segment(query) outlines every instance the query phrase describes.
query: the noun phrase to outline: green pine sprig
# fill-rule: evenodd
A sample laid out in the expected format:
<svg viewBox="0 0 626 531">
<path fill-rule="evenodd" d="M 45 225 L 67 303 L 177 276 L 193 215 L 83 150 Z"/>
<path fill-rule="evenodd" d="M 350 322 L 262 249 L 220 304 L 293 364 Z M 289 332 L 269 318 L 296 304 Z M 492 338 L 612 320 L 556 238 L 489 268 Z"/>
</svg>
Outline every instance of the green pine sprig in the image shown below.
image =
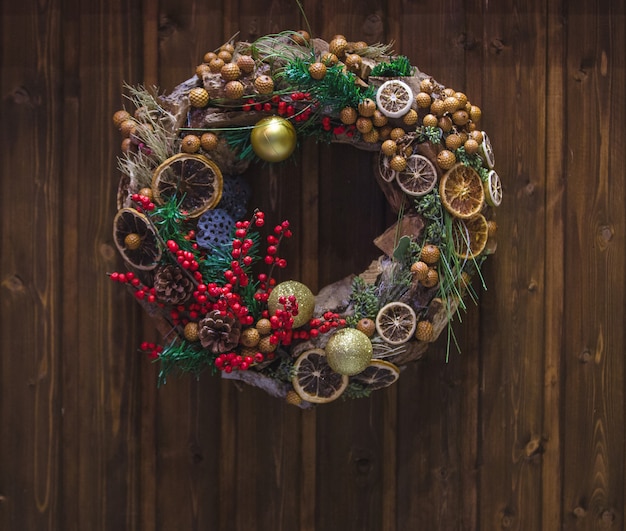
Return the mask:
<svg viewBox="0 0 626 531">
<path fill-rule="evenodd" d="M 313 98 L 323 103 L 323 112 L 327 114 L 337 113 L 345 106 L 357 107 L 360 101 L 366 98 L 375 98 L 375 92 L 371 86 L 365 89 L 356 84 L 356 76 L 350 72 L 344 72 L 343 67 L 339 65 L 327 67 L 326 75 L 320 80 L 313 79 L 309 73 L 309 66 L 314 60 L 314 56 L 307 60 L 297 59 L 290 61 L 280 73 L 279 77 L 296 90 L 310 93 Z"/>
<path fill-rule="evenodd" d="M 374 77 L 405 77 L 412 76 L 415 70 L 406 56 L 398 56 L 388 62 L 382 62 L 377 64 L 372 70 L 370 75 Z"/>
<path fill-rule="evenodd" d="M 348 325 L 355 326 L 358 321 L 363 318 L 375 319 L 380 307 L 380 302 L 378 298 L 376 286 L 368 284 L 360 277 L 356 276 L 352 281 L 350 301 L 354 308 L 353 315 L 347 317 Z"/>
<path fill-rule="evenodd" d="M 191 343 L 185 340 L 179 340 L 171 343 L 165 347 L 156 360 L 160 363 L 160 368 L 158 378 L 158 386 L 164 385 L 169 375 L 176 374 L 182 375 L 187 374 L 192 374 L 197 377 L 206 369 L 209 367 L 214 375 L 217 371 L 213 362 L 217 356 L 204 349 L 199 343 Z"/>
</svg>

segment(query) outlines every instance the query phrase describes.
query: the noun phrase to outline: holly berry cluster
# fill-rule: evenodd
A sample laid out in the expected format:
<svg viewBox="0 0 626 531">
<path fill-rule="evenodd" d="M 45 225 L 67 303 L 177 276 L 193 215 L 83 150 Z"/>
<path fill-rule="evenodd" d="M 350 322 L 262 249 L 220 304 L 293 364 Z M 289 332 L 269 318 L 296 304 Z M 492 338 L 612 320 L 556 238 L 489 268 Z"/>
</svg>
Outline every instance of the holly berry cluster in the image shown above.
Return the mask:
<svg viewBox="0 0 626 531">
<path fill-rule="evenodd" d="M 231 351 L 219 353 L 213 361 L 215 367 L 221 371 L 244 370 L 274 356 L 273 352 L 279 344 L 290 345 L 293 335 L 293 317 L 298 314 L 298 304 L 294 297 L 280 297 L 280 308 L 271 315 L 266 305 L 276 283 L 273 274 L 275 266 L 282 269 L 287 267 L 287 260 L 279 254 L 282 238 L 292 238 L 290 223 L 286 220 L 274 227 L 272 232 L 267 236 L 265 253 L 258 255 L 254 231 L 265 226 L 265 214 L 257 209 L 250 219 L 236 222 L 233 237 L 227 252 L 220 278 L 207 274 L 206 263 L 211 257 L 200 250 L 195 241 L 195 231 L 184 229 L 165 241 L 160 240 L 166 251 L 164 262 L 178 265 L 194 287 L 187 302 L 168 306 L 167 301 L 159 299 L 159 288 L 144 285 L 134 272 L 114 272 L 109 277 L 114 281 L 129 285 L 133 290 L 136 298 L 167 309 L 170 322 L 184 331 L 183 335 L 189 343 L 198 342 L 198 324 L 208 313 L 217 311 L 224 317 L 235 318 L 245 330 L 257 324 L 258 329 L 256 343 L 249 345 L 242 342 Z M 155 206 L 147 195 L 133 194 L 132 200 L 159 223 L 162 212 L 154 212 Z M 164 353 L 164 347 L 144 341 L 140 349 L 156 359 Z M 257 261 L 269 267 L 269 271 L 258 273 L 252 281 L 252 267 Z"/>
<path fill-rule="evenodd" d="M 113 272 L 109 276 L 112 281 L 121 283 L 122 284 L 127 284 L 133 288 L 135 297 L 140 300 L 145 300 L 150 303 L 156 303 L 157 301 L 154 287 L 145 286 L 135 274 L 131 271 L 125 273 Z"/>
<path fill-rule="evenodd" d="M 148 354 L 149 358 L 154 359 L 158 358 L 158 357 L 163 350 L 163 346 L 151 342 L 143 341 L 140 346 L 140 350 Z"/>
<path fill-rule="evenodd" d="M 284 99 L 278 94 L 273 95 L 269 101 L 263 102 L 256 101 L 254 98 L 249 98 L 241 107 L 244 112 L 258 111 L 256 112 L 274 112 L 280 116 L 288 118 L 292 118 L 297 122 L 307 121 L 313 112 L 313 107 L 320 105 L 312 100 L 310 93 L 295 91 L 288 97 Z M 304 108 L 300 102 L 305 103 Z"/>
<path fill-rule="evenodd" d="M 243 356 L 234 352 L 230 352 L 228 353 L 224 353 L 217 356 L 214 362 L 215 367 L 219 370 L 228 373 L 235 369 L 242 370 L 247 370 L 254 364 L 263 362 L 265 357 L 262 353 L 258 352 L 253 356 L 247 355 Z"/>
<path fill-rule="evenodd" d="M 278 303 L 282 308 L 278 307 L 270 318 L 270 322 L 272 329 L 272 333 L 269 340 L 272 345 L 276 345 L 281 344 L 287 346 L 291 344 L 293 335 L 293 330 L 294 318 L 299 314 L 299 308 L 295 295 L 291 295 L 287 297 L 283 296 L 278 298 Z"/>
<path fill-rule="evenodd" d="M 131 199 L 137 206 L 137 210 L 140 211 L 150 212 L 154 211 L 156 207 L 154 203 L 149 196 L 139 193 L 135 193 L 131 195 Z"/>
<path fill-rule="evenodd" d="M 303 329 L 294 332 L 294 339 L 299 339 L 306 340 L 317 337 L 321 334 L 327 333 L 336 328 L 342 328 L 347 326 L 347 321 L 337 313 L 327 311 L 322 316 L 322 318 L 314 318 L 309 321 L 309 330 Z"/>
</svg>

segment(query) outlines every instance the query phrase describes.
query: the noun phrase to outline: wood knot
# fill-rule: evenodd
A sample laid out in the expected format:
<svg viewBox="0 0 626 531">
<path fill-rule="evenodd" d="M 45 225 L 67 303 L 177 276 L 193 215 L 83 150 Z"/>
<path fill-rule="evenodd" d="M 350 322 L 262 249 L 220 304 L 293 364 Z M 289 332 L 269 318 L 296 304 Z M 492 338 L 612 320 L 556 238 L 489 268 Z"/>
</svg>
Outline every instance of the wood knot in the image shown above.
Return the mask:
<svg viewBox="0 0 626 531">
<path fill-rule="evenodd" d="M 541 453 L 543 448 L 540 438 L 535 437 L 528 442 L 525 447 L 525 453 L 528 458 Z"/>
<path fill-rule="evenodd" d="M 353 464 L 356 481 L 360 484 L 367 484 L 371 479 L 374 467 L 374 462 L 373 457 L 369 451 L 365 449 L 353 449 L 351 460 Z"/>
<path fill-rule="evenodd" d="M 506 529 L 510 528 L 514 525 L 515 517 L 514 513 L 511 509 L 507 508 L 502 511 L 501 520 L 501 528 Z"/>
<path fill-rule="evenodd" d="M 586 363 L 590 362 L 592 357 L 591 352 L 588 348 L 585 348 L 579 355 L 579 361 L 582 363 Z"/>
<path fill-rule="evenodd" d="M 581 506 L 578 506 L 573 509 L 573 514 L 575 518 L 580 519 L 584 518 L 585 517 L 587 512 L 585 508 Z"/>
<path fill-rule="evenodd" d="M 15 89 L 11 95 L 14 103 L 18 105 L 25 105 L 32 109 L 35 105 L 35 101 L 28 89 L 24 86 L 20 86 Z"/>
<path fill-rule="evenodd" d="M 615 514 L 613 510 L 609 509 L 602 511 L 602 512 L 600 516 L 600 521 L 603 528 L 608 528 L 612 527 L 615 520 Z"/>
<path fill-rule="evenodd" d="M 602 250 L 606 250 L 614 235 L 614 230 L 612 226 L 608 225 L 603 225 L 597 228 L 596 240 L 601 251 Z"/>
<path fill-rule="evenodd" d="M 491 51 L 498 55 L 502 53 L 505 49 L 505 45 L 503 41 L 499 38 L 494 38 L 490 43 Z"/>
<path fill-rule="evenodd" d="M 15 293 L 24 292 L 25 290 L 24 282 L 22 280 L 18 275 L 12 275 L 2 280 L 2 286 L 10 291 Z"/>
<path fill-rule="evenodd" d="M 162 14 L 159 19 L 158 34 L 160 40 L 165 40 L 172 36 L 176 32 L 177 26 L 176 22 L 172 18 L 165 14 Z"/>
<path fill-rule="evenodd" d="M 257 39 L 259 35 L 259 27 L 258 20 L 256 17 L 252 17 L 249 22 L 248 27 L 248 35 L 247 40 L 251 42 Z"/>
<path fill-rule="evenodd" d="M 583 58 L 577 71 L 573 75 L 573 79 L 577 82 L 584 82 L 589 76 L 589 70 L 593 68 L 595 64 L 595 60 L 592 56 L 587 58 Z"/>
<path fill-rule="evenodd" d="M 525 195 L 530 196 L 534 194 L 535 190 L 535 185 L 531 182 L 530 182 L 525 186 L 524 191 Z"/>
<path fill-rule="evenodd" d="M 116 259 L 116 252 L 113 246 L 109 244 L 101 244 L 99 248 L 100 253 L 102 257 L 103 258 L 108 261 L 112 261 Z"/>
<path fill-rule="evenodd" d="M 355 460 L 355 465 L 357 474 L 362 475 L 368 475 L 370 472 L 372 467 L 372 463 L 370 459 L 366 458 L 359 458 Z"/>
<path fill-rule="evenodd" d="M 379 42 L 383 39 L 384 29 L 384 25 L 382 17 L 377 13 L 372 13 L 366 17 L 364 22 L 362 26 L 362 33 L 367 42 Z"/>
<path fill-rule="evenodd" d="M 459 35 L 455 43 L 464 49 L 464 50 L 469 51 L 473 50 L 477 48 L 479 44 L 479 40 L 473 37 L 469 36 L 465 33 Z"/>
</svg>

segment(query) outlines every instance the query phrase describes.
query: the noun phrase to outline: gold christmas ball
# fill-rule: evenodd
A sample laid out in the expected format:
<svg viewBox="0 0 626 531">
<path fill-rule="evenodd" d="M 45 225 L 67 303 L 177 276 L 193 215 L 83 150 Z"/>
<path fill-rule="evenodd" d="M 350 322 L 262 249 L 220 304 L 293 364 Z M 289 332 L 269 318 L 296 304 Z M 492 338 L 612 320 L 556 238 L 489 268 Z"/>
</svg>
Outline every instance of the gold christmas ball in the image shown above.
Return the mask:
<svg viewBox="0 0 626 531">
<path fill-rule="evenodd" d="M 254 127 L 251 134 L 251 144 L 254 151 L 259 158 L 269 162 L 278 162 L 286 160 L 293 152 L 296 146 L 297 140 L 297 136 L 294 126 L 287 120 L 277 115 L 261 119 Z"/>
<path fill-rule="evenodd" d="M 345 328 L 338 331 L 329 339 L 325 349 L 327 361 L 330 367 L 337 373 L 350 376 L 362 372 L 369 364 L 372 358 L 373 350 L 372 345 L 367 335 L 359 330 L 351 328 Z"/>
<path fill-rule="evenodd" d="M 280 283 L 274 287 L 268 299 L 268 308 L 270 315 L 273 315 L 277 309 L 283 309 L 283 307 L 279 302 L 279 298 L 284 297 L 295 296 L 298 307 L 298 313 L 294 318 L 293 328 L 298 328 L 308 323 L 313 315 L 315 304 L 315 297 L 307 286 L 297 281 L 290 280 Z"/>
</svg>

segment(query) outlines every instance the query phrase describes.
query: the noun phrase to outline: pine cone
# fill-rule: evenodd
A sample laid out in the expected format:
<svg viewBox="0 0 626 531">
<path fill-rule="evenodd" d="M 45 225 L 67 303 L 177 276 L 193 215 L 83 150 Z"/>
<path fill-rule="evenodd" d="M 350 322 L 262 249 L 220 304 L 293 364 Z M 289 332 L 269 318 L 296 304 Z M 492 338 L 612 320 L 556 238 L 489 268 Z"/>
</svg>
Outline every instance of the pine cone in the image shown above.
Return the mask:
<svg viewBox="0 0 626 531">
<path fill-rule="evenodd" d="M 156 272 L 154 282 L 155 294 L 158 299 L 166 303 L 176 305 L 185 303 L 190 297 L 194 290 L 194 286 L 192 281 L 183 271 L 180 267 L 173 265 L 167 265 L 162 267 Z"/>
<path fill-rule="evenodd" d="M 223 317 L 219 309 L 211 312 L 203 319 L 199 323 L 199 336 L 202 346 L 215 354 L 225 352 L 234 348 L 238 344 L 241 332 L 241 325 L 240 321 L 227 315 Z"/>
</svg>

